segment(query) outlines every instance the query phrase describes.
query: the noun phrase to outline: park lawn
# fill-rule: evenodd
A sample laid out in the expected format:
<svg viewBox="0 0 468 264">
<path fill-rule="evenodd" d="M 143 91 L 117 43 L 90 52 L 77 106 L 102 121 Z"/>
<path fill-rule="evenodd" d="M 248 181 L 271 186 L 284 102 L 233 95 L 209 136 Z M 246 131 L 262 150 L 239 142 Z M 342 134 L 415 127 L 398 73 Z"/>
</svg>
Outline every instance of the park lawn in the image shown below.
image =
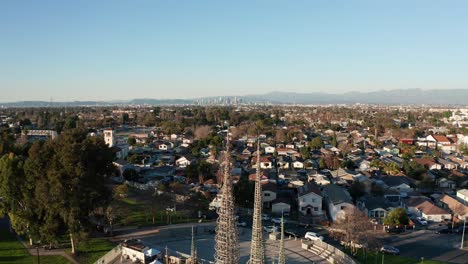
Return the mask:
<svg viewBox="0 0 468 264">
<path fill-rule="evenodd" d="M 29 255 L 28 253 L 21 243 L 17 240 L 15 236 L 11 234 L 8 230 L 2 228 L 0 231 L 0 263 L 25 264 L 37 263 L 37 257 Z M 40 256 L 40 263 L 49 264 L 62 264 L 69 263 L 68 260 L 61 256 Z"/>
<path fill-rule="evenodd" d="M 88 241 L 84 242 L 77 247 L 78 252 L 77 257 L 79 263 L 84 264 L 92 264 L 116 246 L 116 245 L 104 238 L 90 238 Z"/>
<path fill-rule="evenodd" d="M 358 253 L 353 257 L 355 258 L 362 264 L 386 263 L 399 264 L 422 264 L 420 263 L 429 264 L 443 264 L 444 262 L 435 261 L 431 260 L 427 260 L 425 259 L 422 263 L 421 260 L 420 260 L 413 258 L 402 256 L 396 255 L 392 255 L 386 254 L 385 254 L 384 258 L 381 253 L 377 253 L 373 252 L 367 254 L 367 259 L 363 253 L 363 251 L 359 250 Z M 382 260 L 383 257 L 383 262 Z"/>
</svg>

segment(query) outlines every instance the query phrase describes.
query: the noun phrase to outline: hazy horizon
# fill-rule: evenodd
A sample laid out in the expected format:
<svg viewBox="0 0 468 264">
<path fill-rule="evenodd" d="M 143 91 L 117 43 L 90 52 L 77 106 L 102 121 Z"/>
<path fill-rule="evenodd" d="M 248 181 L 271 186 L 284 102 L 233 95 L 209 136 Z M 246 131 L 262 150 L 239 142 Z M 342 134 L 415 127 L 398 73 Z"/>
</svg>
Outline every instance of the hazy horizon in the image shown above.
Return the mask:
<svg viewBox="0 0 468 264">
<path fill-rule="evenodd" d="M 181 99 L 215 96 L 239 96 L 280 91 L 300 93 L 324 92 L 328 93 L 363 92 L 417 88 L 425 90 L 440 89 L 467 89 L 468 55 L 468 2 L 462 1 L 441 2 L 416 0 L 411 2 L 399 0 L 390 2 L 362 1 L 244 1 L 229 2 L 209 1 L 184 2 L 168 1 L 88 1 L 66 2 L 55 0 L 38 1 L 7 1 L 0 3 L 0 91 L 0 102 L 34 101 L 108 101 L 140 98 Z"/>
</svg>

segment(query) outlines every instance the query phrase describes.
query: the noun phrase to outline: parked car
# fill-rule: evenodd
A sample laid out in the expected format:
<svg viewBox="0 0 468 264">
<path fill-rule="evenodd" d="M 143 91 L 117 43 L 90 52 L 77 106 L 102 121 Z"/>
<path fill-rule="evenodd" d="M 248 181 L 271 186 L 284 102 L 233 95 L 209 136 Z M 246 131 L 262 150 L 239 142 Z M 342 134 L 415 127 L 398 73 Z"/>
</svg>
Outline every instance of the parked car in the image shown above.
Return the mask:
<svg viewBox="0 0 468 264">
<path fill-rule="evenodd" d="M 267 233 L 278 232 L 278 227 L 276 226 L 264 226 L 263 228 Z"/>
<path fill-rule="evenodd" d="M 246 227 L 247 225 L 248 224 L 244 221 L 241 221 L 236 223 L 238 225 L 236 226 Z"/>
<path fill-rule="evenodd" d="M 422 217 L 417 217 L 416 220 L 422 225 L 426 226 L 428 224 L 427 220 Z"/>
<path fill-rule="evenodd" d="M 267 214 L 263 214 L 262 216 L 262 220 L 267 221 L 271 220 L 270 219 L 270 218 Z"/>
<path fill-rule="evenodd" d="M 285 235 L 297 238 L 301 237 L 300 236 L 297 232 L 290 230 L 285 230 L 284 233 Z"/>
<path fill-rule="evenodd" d="M 400 252 L 399 249 L 396 248 L 392 246 L 386 245 L 385 245 L 381 247 L 380 252 L 385 253 L 391 254 L 394 255 L 399 255 Z"/>
<path fill-rule="evenodd" d="M 323 236 L 319 236 L 317 233 L 313 232 L 307 232 L 305 235 L 305 239 L 312 241 L 314 241 L 318 240 L 323 241 Z"/>
<path fill-rule="evenodd" d="M 441 229 L 436 231 L 437 234 L 449 234 L 454 232 L 455 230 L 450 229 L 448 228 L 444 228 L 446 229 Z"/>
<path fill-rule="evenodd" d="M 272 222 L 277 224 L 281 224 L 281 218 L 272 218 L 271 220 Z M 283 222 L 286 223 L 287 223 L 287 219 L 284 219 L 283 217 Z"/>
<path fill-rule="evenodd" d="M 390 227 L 391 228 L 387 228 L 386 231 L 388 233 L 399 234 L 404 232 L 406 231 L 402 228 Z"/>
</svg>

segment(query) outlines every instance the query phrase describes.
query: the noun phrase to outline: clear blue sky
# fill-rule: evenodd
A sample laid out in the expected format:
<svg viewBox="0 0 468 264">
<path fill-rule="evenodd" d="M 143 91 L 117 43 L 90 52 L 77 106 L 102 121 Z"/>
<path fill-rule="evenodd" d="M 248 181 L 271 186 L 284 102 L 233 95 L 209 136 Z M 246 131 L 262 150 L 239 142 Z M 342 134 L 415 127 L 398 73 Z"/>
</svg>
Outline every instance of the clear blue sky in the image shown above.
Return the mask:
<svg viewBox="0 0 468 264">
<path fill-rule="evenodd" d="M 468 1 L 412 0 L 370 1 L 332 0 L 278 1 L 274 0 L 256 1 L 175 1 L 92 0 L 88 1 L 4 0 L 0 2 L 0 102 L 28 100 L 101 100 L 144 98 L 182 98 L 217 95 L 239 95 L 261 93 L 270 91 L 325 92 L 365 91 L 414 88 L 431 89 L 468 88 Z"/>
</svg>

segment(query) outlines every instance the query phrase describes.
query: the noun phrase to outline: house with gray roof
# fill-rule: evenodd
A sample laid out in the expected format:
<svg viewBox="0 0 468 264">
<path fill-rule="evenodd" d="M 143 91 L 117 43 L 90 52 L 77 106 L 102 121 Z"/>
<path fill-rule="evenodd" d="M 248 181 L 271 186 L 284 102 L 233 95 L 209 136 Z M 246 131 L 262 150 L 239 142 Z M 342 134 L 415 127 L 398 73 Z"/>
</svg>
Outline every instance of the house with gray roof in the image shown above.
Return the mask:
<svg viewBox="0 0 468 264">
<path fill-rule="evenodd" d="M 343 217 L 346 213 L 345 210 L 350 209 L 355 207 L 353 203 L 350 195 L 347 190 L 337 185 L 333 184 L 329 184 L 321 187 L 322 195 L 325 202 L 326 208 L 328 212 L 328 215 L 331 221 L 336 221 L 339 217 Z"/>
</svg>

